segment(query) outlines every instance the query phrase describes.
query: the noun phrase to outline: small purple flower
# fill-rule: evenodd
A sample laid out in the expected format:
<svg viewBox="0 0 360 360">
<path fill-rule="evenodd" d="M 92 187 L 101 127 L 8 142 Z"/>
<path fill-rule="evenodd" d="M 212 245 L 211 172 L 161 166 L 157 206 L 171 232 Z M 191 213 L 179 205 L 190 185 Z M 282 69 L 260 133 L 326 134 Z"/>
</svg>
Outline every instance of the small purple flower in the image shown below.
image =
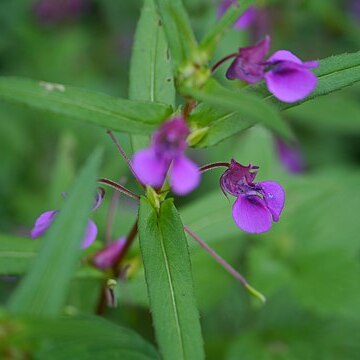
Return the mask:
<svg viewBox="0 0 360 360">
<path fill-rule="evenodd" d="M 57 210 L 52 210 L 42 213 L 36 220 L 34 226 L 31 231 L 31 238 L 35 239 L 43 235 L 51 225 L 55 219 L 56 215 L 59 211 Z M 97 235 L 97 226 L 93 221 L 89 219 L 85 235 L 82 244 L 81 248 L 86 248 L 90 246 L 95 240 Z M 105 193 L 103 189 L 99 188 L 97 192 L 94 204 L 92 210 L 96 210 L 100 205 Z"/>
<path fill-rule="evenodd" d="M 88 0 L 40 0 L 35 3 L 34 7 L 34 11 L 36 16 L 41 23 L 46 24 L 54 24 L 70 19 L 78 17 L 86 8 L 88 5 Z"/>
<path fill-rule="evenodd" d="M 200 181 L 200 173 L 198 167 L 189 159 L 184 154 L 188 145 L 186 139 L 190 132 L 186 121 L 181 117 L 176 117 L 162 124 L 158 131 L 153 134 L 151 146 L 149 148 L 141 150 L 134 154 L 132 164 L 135 172 L 143 184 L 155 187 L 161 187 L 168 172 L 171 187 L 176 194 L 180 195 L 184 195 L 190 192 L 196 188 Z"/>
<path fill-rule="evenodd" d="M 127 238 L 123 237 L 113 242 L 103 249 L 97 252 L 93 258 L 92 261 L 95 266 L 100 269 L 105 269 L 110 268 L 114 265 L 116 260 L 120 254 L 123 250 L 126 243 L 126 239 Z"/>
<path fill-rule="evenodd" d="M 298 144 L 290 145 L 284 142 L 281 138 L 275 137 L 275 144 L 276 148 L 280 161 L 282 165 L 288 172 L 296 174 L 302 173 L 305 169 L 305 162 L 302 153 Z"/>
<path fill-rule="evenodd" d="M 254 6 L 250 6 L 237 20 L 234 25 L 235 30 L 236 29 L 244 29 L 248 27 L 253 23 L 255 19 L 257 14 L 257 10 Z M 222 17 L 228 9 L 229 7 L 233 5 L 238 6 L 238 1 L 236 0 L 222 0 L 218 7 L 217 12 L 217 14 L 218 18 Z"/>
<path fill-rule="evenodd" d="M 227 78 L 231 80 L 236 78 L 252 84 L 256 83 L 264 79 L 269 90 L 275 97 L 282 101 L 290 103 L 303 99 L 311 93 L 315 88 L 317 84 L 317 77 L 309 70 L 318 67 L 319 63 L 316 61 L 303 62 L 289 51 L 283 50 L 276 51 L 266 62 L 265 58 L 270 46 L 270 37 L 266 36 L 264 40 L 252 47 L 240 48 L 237 56 L 230 66 L 226 74 Z"/>
<path fill-rule="evenodd" d="M 232 209 L 233 218 L 236 224 L 241 230 L 251 233 L 262 233 L 270 230 L 273 221 L 277 222 L 284 206 L 285 198 L 285 193 L 282 187 L 277 183 L 273 181 L 268 181 L 253 183 L 257 174 L 258 167 L 252 165 L 244 166 L 232 159 L 228 169 L 224 173 L 221 177 L 220 182 L 221 187 L 224 193 L 228 193 L 237 197 Z"/>
</svg>

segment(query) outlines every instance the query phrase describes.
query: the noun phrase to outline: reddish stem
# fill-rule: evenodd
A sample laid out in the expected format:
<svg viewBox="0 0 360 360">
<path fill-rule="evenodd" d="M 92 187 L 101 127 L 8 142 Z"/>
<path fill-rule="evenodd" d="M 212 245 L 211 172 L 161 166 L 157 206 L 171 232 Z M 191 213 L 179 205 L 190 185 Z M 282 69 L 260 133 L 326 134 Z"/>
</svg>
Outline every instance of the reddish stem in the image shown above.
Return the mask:
<svg viewBox="0 0 360 360">
<path fill-rule="evenodd" d="M 200 167 L 199 171 L 201 172 L 205 172 L 212 169 L 219 167 L 226 167 L 228 168 L 230 164 L 226 162 L 217 162 L 213 163 Z"/>
<path fill-rule="evenodd" d="M 106 184 L 111 187 L 122 193 L 123 193 L 128 196 L 138 200 L 140 199 L 140 196 L 134 193 L 116 182 L 106 178 L 101 178 L 97 180 L 99 181 L 98 182 L 105 184 Z"/>
<path fill-rule="evenodd" d="M 228 55 L 221 59 L 216 63 L 215 63 L 211 69 L 211 72 L 214 73 L 218 67 L 228 60 L 232 58 L 236 57 L 240 54 L 238 53 L 233 53 L 229 55 Z"/>
</svg>

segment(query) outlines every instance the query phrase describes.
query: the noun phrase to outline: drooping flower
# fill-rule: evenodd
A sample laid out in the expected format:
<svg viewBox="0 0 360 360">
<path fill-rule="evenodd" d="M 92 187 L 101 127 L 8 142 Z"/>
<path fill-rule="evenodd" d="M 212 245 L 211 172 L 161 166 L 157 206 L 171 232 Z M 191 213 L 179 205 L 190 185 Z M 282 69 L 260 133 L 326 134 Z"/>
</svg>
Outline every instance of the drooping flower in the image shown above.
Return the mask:
<svg viewBox="0 0 360 360">
<path fill-rule="evenodd" d="M 56 216 L 59 211 L 57 210 L 52 210 L 42 213 L 36 220 L 34 226 L 31 231 L 31 236 L 33 240 L 43 235 L 52 224 Z M 89 218 L 85 235 L 83 239 L 81 247 L 86 248 L 90 246 L 95 240 L 97 235 L 97 227 L 95 223 Z M 95 211 L 99 207 L 101 203 L 105 193 L 103 189 L 99 188 L 97 192 L 94 204 L 92 210 Z"/>
<path fill-rule="evenodd" d="M 221 177 L 220 182 L 221 187 L 224 193 L 228 193 L 237 197 L 232 209 L 233 218 L 236 224 L 241 230 L 251 233 L 262 233 L 270 230 L 273 221 L 277 222 L 284 206 L 285 198 L 285 193 L 281 185 L 274 181 L 267 181 L 255 183 L 254 181 L 257 174 L 258 167 L 252 165 L 244 166 L 232 159 L 228 168 Z"/>
<path fill-rule="evenodd" d="M 185 156 L 185 151 L 188 145 L 186 139 L 190 132 L 186 121 L 181 117 L 176 117 L 162 124 L 158 131 L 153 134 L 151 144 L 149 148 L 141 150 L 134 154 L 132 164 L 135 172 L 143 184 L 155 187 L 161 187 L 166 177 L 169 172 L 169 179 L 172 190 L 179 195 L 184 195 L 192 191 L 200 183 L 200 173 L 198 168 L 195 163 Z"/>
<path fill-rule="evenodd" d="M 270 46 L 270 37 L 266 36 L 264 40 L 252 47 L 240 48 L 238 54 L 230 66 L 226 74 L 227 78 L 231 80 L 238 79 L 254 84 L 264 79 L 268 89 L 275 97 L 282 101 L 290 103 L 303 99 L 311 93 L 315 88 L 317 84 L 317 77 L 309 70 L 318 67 L 318 61 L 303 62 L 291 52 L 284 50 L 280 50 L 276 52 L 266 61 L 265 58 Z"/>
<path fill-rule="evenodd" d="M 250 26 L 256 18 L 257 12 L 256 8 L 254 6 L 250 6 L 237 20 L 234 25 L 235 30 L 236 29 L 244 29 Z M 218 18 L 219 18 L 223 16 L 230 6 L 235 5 L 233 6 L 238 6 L 238 1 L 236 0 L 222 0 L 218 7 L 217 12 L 217 14 Z"/>
<path fill-rule="evenodd" d="M 281 164 L 288 172 L 296 174 L 301 173 L 305 170 L 305 161 L 302 153 L 298 144 L 292 144 L 292 145 L 285 143 L 280 137 L 275 137 L 275 144 L 276 148 Z"/>
<path fill-rule="evenodd" d="M 104 269 L 111 268 L 115 263 L 119 255 L 123 250 L 126 243 L 126 239 L 127 238 L 123 237 L 111 243 L 103 249 L 97 252 L 94 256 L 92 260 L 93 264 L 98 268 L 100 269 Z"/>
</svg>

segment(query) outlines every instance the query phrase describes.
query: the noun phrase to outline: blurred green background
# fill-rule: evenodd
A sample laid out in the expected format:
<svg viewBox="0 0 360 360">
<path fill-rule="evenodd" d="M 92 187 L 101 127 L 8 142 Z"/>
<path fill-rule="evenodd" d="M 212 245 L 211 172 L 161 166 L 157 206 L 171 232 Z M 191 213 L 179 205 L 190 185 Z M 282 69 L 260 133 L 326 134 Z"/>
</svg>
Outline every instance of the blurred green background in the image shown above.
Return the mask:
<svg viewBox="0 0 360 360">
<path fill-rule="evenodd" d="M 222 194 L 218 186 L 220 170 L 204 174 L 201 187 L 190 196 L 176 199 L 183 221 L 248 278 L 249 282 L 268 296 L 268 303 L 261 307 L 226 273 L 189 238 L 195 284 L 208 359 L 360 359 L 360 171 L 360 87 L 356 85 L 336 93 L 315 100 L 283 113 L 295 131 L 307 167 L 302 174 L 290 174 L 281 165 L 272 134 L 258 126 L 212 148 L 190 151 L 193 158 L 200 164 L 216 161 L 228 161 L 233 157 L 242 163 L 252 163 L 260 166 L 258 180 L 272 179 L 281 183 L 287 192 L 285 208 L 280 222 L 267 234 L 252 236 L 243 233 L 232 223 L 231 204 Z M 1 0 L 0 5 L 0 74 L 20 76 L 92 89 L 127 98 L 129 62 L 134 33 L 142 2 L 138 0 L 99 0 L 65 1 L 46 1 L 53 4 L 45 9 L 43 3 L 22 0 Z M 56 117 L 0 101 L 0 233 L 27 237 L 36 217 L 45 210 L 58 208 L 62 201 L 61 193 L 68 191 L 79 167 L 98 145 L 105 149 L 101 175 L 116 180 L 121 178 L 129 188 L 136 188 L 129 172 L 104 130 L 66 118 L 54 121 Z M 267 33 L 272 35 L 272 51 L 288 48 L 304 60 L 320 59 L 335 54 L 358 51 L 360 43 L 360 1 L 311 0 L 269 1 L 257 2 L 258 17 L 251 27 L 244 31 L 231 30 L 219 47 L 214 61 L 240 47 L 261 39 Z M 105 315 L 110 320 L 134 329 L 146 338 L 154 341 L 139 253 L 136 244 L 129 256 L 129 279 L 120 283 L 117 289 L 119 300 L 118 308 L 108 310 Z M 94 313 L 101 281 L 100 276 L 86 275 L 75 278 L 66 311 L 78 313 Z M 216 0 L 184 0 L 199 38 L 216 22 Z M 136 203 L 121 197 L 113 228 L 113 239 L 126 234 L 135 219 Z M 94 217 L 99 227 L 98 242 L 86 252 L 92 254 L 104 242 L 107 214 L 112 192 L 108 190 L 105 201 Z M 0 282 L 0 303 L 4 304 L 16 285 L 18 279 L 1 277 Z M 129 155 L 131 151 L 128 135 L 117 134 Z"/>
</svg>

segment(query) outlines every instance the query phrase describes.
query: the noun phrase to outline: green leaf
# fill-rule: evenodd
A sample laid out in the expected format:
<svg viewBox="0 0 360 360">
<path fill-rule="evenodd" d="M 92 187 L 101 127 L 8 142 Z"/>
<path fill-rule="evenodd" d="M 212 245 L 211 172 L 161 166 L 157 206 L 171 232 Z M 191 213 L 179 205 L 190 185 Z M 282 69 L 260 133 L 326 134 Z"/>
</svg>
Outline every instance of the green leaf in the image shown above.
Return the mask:
<svg viewBox="0 0 360 360">
<path fill-rule="evenodd" d="M 321 60 L 319 68 L 315 69 L 314 72 L 318 77 L 318 84 L 314 91 L 306 98 L 298 102 L 292 103 L 284 103 L 278 100 L 272 95 L 267 96 L 266 99 L 270 99 L 280 110 L 290 109 L 315 98 L 337 91 L 354 84 L 360 80 L 360 50 L 359 52 L 334 56 L 329 57 Z M 259 89 L 261 92 L 265 86 L 263 83 Z"/>
<path fill-rule="evenodd" d="M 193 283 L 187 243 L 182 224 L 172 199 L 168 199 L 161 204 L 159 216 L 146 198 L 142 198 L 140 203 L 139 218 L 139 234 L 141 250 L 145 269 L 145 274 L 156 336 L 164 359 L 204 359 L 203 344 L 199 320 L 199 316 L 194 299 Z"/>
<path fill-rule="evenodd" d="M 197 43 L 193 31 L 191 27 L 190 20 L 182 2 L 182 0 L 155 0 L 164 28 L 173 59 L 173 64 L 175 67 L 190 57 L 191 53 L 197 48 Z"/>
<path fill-rule="evenodd" d="M 6 275 L 19 274 L 23 273 L 28 267 L 32 260 L 35 256 L 39 247 L 39 241 L 34 241 L 28 238 L 22 238 L 9 235 L 1 234 L 0 237 L 0 274 Z"/>
<path fill-rule="evenodd" d="M 243 91 L 241 92 L 232 91 L 222 86 L 213 79 L 210 79 L 202 89 L 185 89 L 185 91 L 196 99 L 202 101 L 207 105 L 208 105 L 233 112 L 234 114 L 229 114 L 231 121 L 234 121 L 233 115 L 236 113 L 243 118 L 246 123 L 245 127 L 248 127 L 252 124 L 259 123 L 265 126 L 286 138 L 291 138 L 292 134 L 290 129 L 286 123 L 282 119 L 274 107 L 254 95 Z M 211 123 L 210 128 L 208 134 L 211 134 Z M 219 133 L 216 138 L 220 138 Z"/>
<path fill-rule="evenodd" d="M 355 98 L 353 99 L 349 96 L 343 96 L 339 94 L 331 94 L 331 95 L 319 98 L 296 107 L 290 109 L 285 113 L 300 125 L 305 125 L 310 128 L 322 131 L 331 131 L 338 134 L 347 134 L 352 135 L 360 133 L 360 107 L 359 103 Z"/>
<path fill-rule="evenodd" d="M 11 77 L 2 77 L 0 80 L 0 98 L 15 102 L 52 113 L 64 115 L 109 129 L 134 134 L 149 134 L 156 128 L 158 124 L 168 117 L 172 111 L 170 107 L 163 104 L 150 103 L 120 99 L 104 94 L 81 89 L 66 85 L 48 83 L 40 81 Z"/>
<path fill-rule="evenodd" d="M 23 342 L 32 344 L 32 354 L 36 359 L 43 360 L 51 359 L 55 360 L 72 359 L 85 360 L 112 359 L 141 360 L 160 359 L 154 347 L 143 339 L 136 333 L 126 328 L 114 324 L 101 318 L 92 317 L 76 318 L 43 319 L 33 318 L 22 320 L 17 320 L 20 326 L 21 334 L 17 334 L 17 343 L 19 343 L 19 338 Z"/>
<path fill-rule="evenodd" d="M 189 117 L 189 121 L 197 128 L 204 128 L 208 127 L 206 134 L 200 142 L 196 143 L 196 147 L 200 148 L 213 146 L 240 132 L 245 130 L 254 125 L 254 123 L 246 120 L 237 112 L 231 112 L 208 106 L 202 103 L 196 107 Z"/>
<path fill-rule="evenodd" d="M 135 35 L 135 40 L 132 52 L 130 72 L 130 81 L 129 98 L 132 100 L 138 100 L 162 103 L 175 107 L 175 91 L 170 52 L 166 39 L 162 23 L 154 5 L 154 0 L 145 0 Z M 133 150 L 148 146 L 149 137 L 147 136 L 136 135 L 132 137 Z"/>
<path fill-rule="evenodd" d="M 84 167 L 77 179 L 64 204 L 44 238 L 39 254 L 30 271 L 22 281 L 10 301 L 9 306 L 10 310 L 15 313 L 50 315 L 55 315 L 60 313 L 65 300 L 71 279 L 75 271 L 77 262 L 79 258 L 81 242 L 84 236 L 91 207 L 93 203 L 97 171 L 100 161 L 99 152 L 95 152 Z"/>
<path fill-rule="evenodd" d="M 233 26 L 235 22 L 241 15 L 255 0 L 239 0 L 239 6 L 231 6 L 216 24 L 204 38 L 199 46 L 210 54 L 212 54 L 215 50 L 217 45 L 227 31 Z"/>
</svg>

